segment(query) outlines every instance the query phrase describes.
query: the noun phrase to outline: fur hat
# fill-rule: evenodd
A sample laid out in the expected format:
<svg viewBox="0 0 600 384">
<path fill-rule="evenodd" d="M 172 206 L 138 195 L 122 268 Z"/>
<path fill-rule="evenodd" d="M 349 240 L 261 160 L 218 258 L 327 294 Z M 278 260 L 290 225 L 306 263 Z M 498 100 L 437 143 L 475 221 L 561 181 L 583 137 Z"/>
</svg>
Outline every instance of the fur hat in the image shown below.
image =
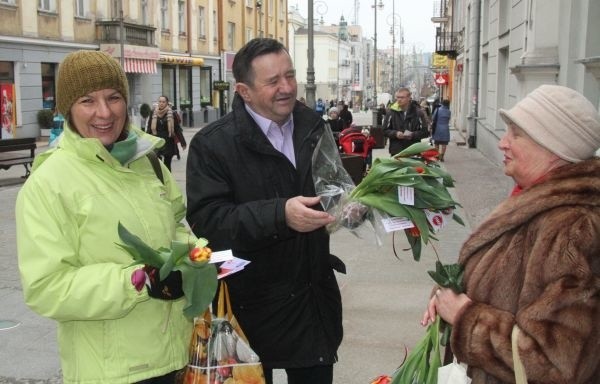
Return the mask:
<svg viewBox="0 0 600 384">
<path fill-rule="evenodd" d="M 66 116 L 70 113 L 70 109 L 77 99 L 91 92 L 103 89 L 114 89 L 120 92 L 125 99 L 126 104 L 128 101 L 128 84 L 126 76 L 119 63 L 112 57 L 104 52 L 81 50 L 69 54 L 65 57 L 59 67 L 56 94 L 57 92 L 57 111 Z"/>
<path fill-rule="evenodd" d="M 577 162 L 591 158 L 600 146 L 600 117 L 591 102 L 579 93 L 567 87 L 554 85 L 542 85 L 530 93 L 512 108 L 508 110 L 500 109 L 499 114 L 507 124 L 511 122 L 521 128 L 536 142 L 561 158 L 570 162 Z"/>
<path fill-rule="evenodd" d="M 331 107 L 330 109 L 329 107 L 328 113 L 335 112 L 335 113 L 339 113 L 339 111 L 337 107 Z"/>
</svg>

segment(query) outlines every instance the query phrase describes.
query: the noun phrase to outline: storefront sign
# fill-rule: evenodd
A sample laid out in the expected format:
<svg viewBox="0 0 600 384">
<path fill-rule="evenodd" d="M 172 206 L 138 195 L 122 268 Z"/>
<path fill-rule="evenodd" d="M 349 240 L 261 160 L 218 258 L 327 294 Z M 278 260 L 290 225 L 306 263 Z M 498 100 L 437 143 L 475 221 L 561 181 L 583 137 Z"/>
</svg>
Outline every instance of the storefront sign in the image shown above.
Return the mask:
<svg viewBox="0 0 600 384">
<path fill-rule="evenodd" d="M 213 84 L 213 90 L 222 91 L 229 90 L 230 86 L 230 83 L 226 81 L 214 81 Z"/>
<path fill-rule="evenodd" d="M 149 60 L 158 60 L 160 56 L 160 52 L 159 48 L 148 47 L 142 46 L 138 46 L 125 44 L 123 47 L 124 58 L 131 58 Z M 121 54 L 121 48 L 119 44 L 101 44 L 100 49 L 103 52 L 107 53 L 113 57 L 120 58 Z"/>
</svg>

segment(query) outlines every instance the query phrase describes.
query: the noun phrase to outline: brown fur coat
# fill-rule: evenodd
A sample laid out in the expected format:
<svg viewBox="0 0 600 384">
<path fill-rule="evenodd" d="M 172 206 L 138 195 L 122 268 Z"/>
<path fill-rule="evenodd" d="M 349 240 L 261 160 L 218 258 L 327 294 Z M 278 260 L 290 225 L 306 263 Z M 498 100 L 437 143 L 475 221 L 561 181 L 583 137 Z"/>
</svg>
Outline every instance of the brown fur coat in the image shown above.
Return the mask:
<svg viewBox="0 0 600 384">
<path fill-rule="evenodd" d="M 465 267 L 465 285 L 467 295 L 474 301 L 462 310 L 453 328 L 451 346 L 459 361 L 467 363 L 474 384 L 514 383 L 513 362 L 511 352 L 511 332 L 515 321 L 521 330 L 518 345 L 529 383 L 600 383 L 600 159 L 596 158 L 562 167 L 553 171 L 546 181 L 509 198 L 499 205 L 462 246 L 459 260 Z"/>
</svg>

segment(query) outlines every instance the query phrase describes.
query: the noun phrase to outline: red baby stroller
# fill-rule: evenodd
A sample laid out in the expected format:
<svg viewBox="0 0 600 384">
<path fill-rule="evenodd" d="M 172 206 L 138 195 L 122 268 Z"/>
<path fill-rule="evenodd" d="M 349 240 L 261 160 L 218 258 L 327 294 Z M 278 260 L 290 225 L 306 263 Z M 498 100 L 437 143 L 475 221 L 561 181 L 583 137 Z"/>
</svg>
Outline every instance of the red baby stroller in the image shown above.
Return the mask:
<svg viewBox="0 0 600 384">
<path fill-rule="evenodd" d="M 343 154 L 359 156 L 363 158 L 362 173 L 364 174 L 370 164 L 372 150 L 376 143 L 375 139 L 371 136 L 367 136 L 360 131 L 353 127 L 346 129 L 340 133 L 339 139 L 340 149 Z"/>
</svg>

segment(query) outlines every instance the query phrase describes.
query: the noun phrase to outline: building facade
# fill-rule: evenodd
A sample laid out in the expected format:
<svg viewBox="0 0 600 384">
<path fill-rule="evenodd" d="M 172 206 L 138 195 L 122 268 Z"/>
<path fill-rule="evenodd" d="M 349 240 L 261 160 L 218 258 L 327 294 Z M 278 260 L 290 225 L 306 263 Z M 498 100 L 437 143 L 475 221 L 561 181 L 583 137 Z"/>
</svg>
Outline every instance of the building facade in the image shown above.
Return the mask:
<svg viewBox="0 0 600 384">
<path fill-rule="evenodd" d="M 454 58 L 449 63 L 449 70 L 452 74 L 452 89 L 448 96 L 452 99 L 453 125 L 465 138 L 471 147 L 476 147 L 494 162 L 500 164 L 502 159 L 496 145 L 507 129 L 497 112 L 501 108 L 510 108 L 540 84 L 557 84 L 572 88 L 582 93 L 598 108 L 600 103 L 600 2 L 592 0 L 443 0 L 439 4 L 439 12 L 431 20 L 439 24 L 436 51 Z"/>
<path fill-rule="evenodd" d="M 56 76 L 59 63 L 70 52 L 81 49 L 100 50 L 108 53 L 121 63 L 127 75 L 130 91 L 129 112 L 132 122 L 140 124 L 139 108 L 142 103 L 153 104 L 160 95 L 166 95 L 175 106 L 183 112 L 184 126 L 211 121 L 228 110 L 232 91 L 231 60 L 236 51 L 250 39 L 260 36 L 274 37 L 287 45 L 287 0 L 97 0 L 75 1 L 43 0 L 0 0 L 0 90 L 2 94 L 2 138 L 40 136 L 40 129 L 35 116 L 40 109 L 54 109 Z"/>
</svg>

